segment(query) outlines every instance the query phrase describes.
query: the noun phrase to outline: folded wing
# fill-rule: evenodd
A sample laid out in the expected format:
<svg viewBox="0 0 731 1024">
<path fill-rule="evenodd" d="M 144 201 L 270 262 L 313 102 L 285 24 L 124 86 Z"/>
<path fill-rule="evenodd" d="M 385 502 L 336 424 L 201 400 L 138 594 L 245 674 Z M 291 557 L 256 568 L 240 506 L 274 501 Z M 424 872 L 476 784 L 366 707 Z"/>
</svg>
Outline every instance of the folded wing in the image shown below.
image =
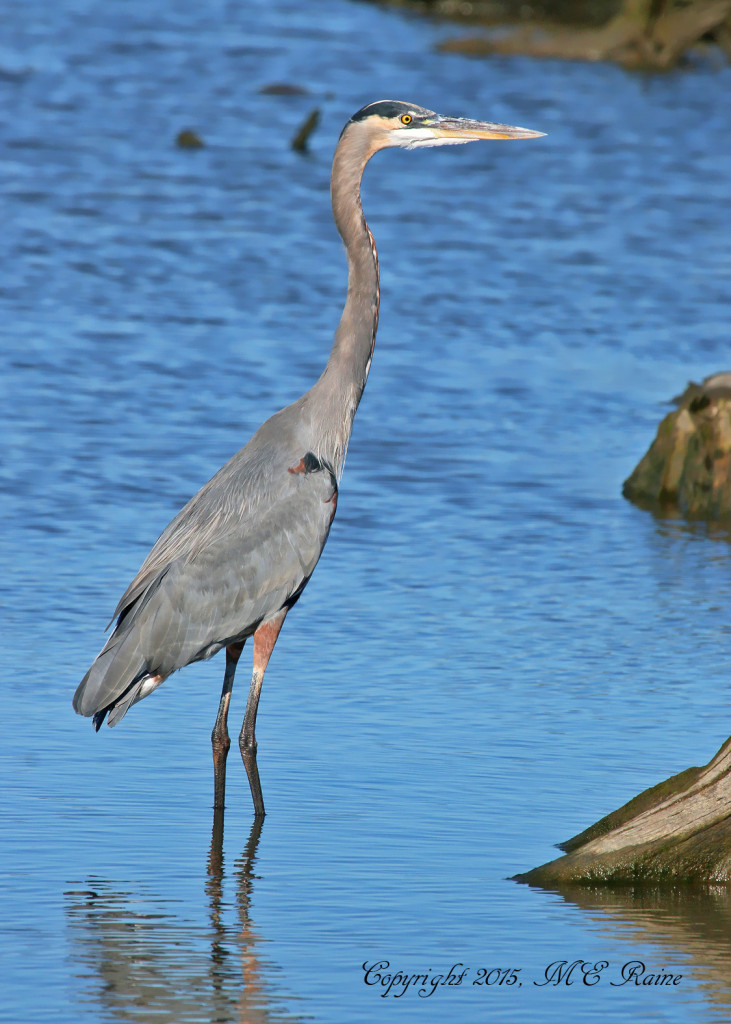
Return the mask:
<svg viewBox="0 0 731 1024">
<path fill-rule="evenodd" d="M 131 705 L 184 665 L 213 655 L 227 645 L 251 635 L 260 623 L 296 601 L 313 571 L 326 542 L 338 498 L 335 475 L 311 453 L 303 453 L 298 462 L 290 453 L 259 452 L 243 474 L 240 462 L 246 448 L 231 460 L 182 510 L 163 533 L 117 606 L 115 630 L 75 692 L 74 707 L 81 715 L 98 715 L 110 710 L 110 724 L 115 724 Z M 235 480 L 246 479 L 246 489 L 236 487 Z"/>
</svg>

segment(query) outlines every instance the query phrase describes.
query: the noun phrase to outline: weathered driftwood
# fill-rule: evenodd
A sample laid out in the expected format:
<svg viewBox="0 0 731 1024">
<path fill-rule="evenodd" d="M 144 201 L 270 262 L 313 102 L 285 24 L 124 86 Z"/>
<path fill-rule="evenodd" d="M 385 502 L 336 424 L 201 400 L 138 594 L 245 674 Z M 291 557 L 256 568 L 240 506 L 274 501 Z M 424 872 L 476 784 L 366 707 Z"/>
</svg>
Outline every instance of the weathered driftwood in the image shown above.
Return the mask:
<svg viewBox="0 0 731 1024">
<path fill-rule="evenodd" d="M 656 884 L 693 883 L 731 883 L 731 736 L 707 766 L 689 769 L 642 793 L 574 838 L 560 845 L 566 855 L 522 875 L 516 876 L 516 880 L 547 887 L 569 884 L 621 884 L 647 882 Z"/>
<path fill-rule="evenodd" d="M 700 385 L 691 383 L 683 394 L 674 399 L 678 407 L 665 417 L 650 448 L 623 486 L 623 493 L 626 498 L 646 507 L 676 507 L 683 516 L 719 521 L 731 517 L 731 372 L 710 376 Z"/>
<path fill-rule="evenodd" d="M 575 60 L 612 61 L 629 68 L 666 70 L 676 65 L 693 45 L 702 40 L 714 41 L 728 53 L 731 24 L 731 0 L 623 0 L 619 9 L 605 25 L 597 28 L 566 27 L 547 24 L 524 24 L 494 31 L 482 36 L 450 39 L 441 44 L 440 49 L 475 56 L 498 54 L 512 54 Z"/>
</svg>

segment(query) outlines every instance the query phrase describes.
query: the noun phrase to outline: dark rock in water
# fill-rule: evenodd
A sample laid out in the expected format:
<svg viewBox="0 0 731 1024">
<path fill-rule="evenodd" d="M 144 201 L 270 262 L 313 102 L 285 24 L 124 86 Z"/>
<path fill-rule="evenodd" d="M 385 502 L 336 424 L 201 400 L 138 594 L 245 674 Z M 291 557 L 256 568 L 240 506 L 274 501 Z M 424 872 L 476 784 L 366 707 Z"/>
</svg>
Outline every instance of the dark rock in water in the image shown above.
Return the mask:
<svg viewBox="0 0 731 1024">
<path fill-rule="evenodd" d="M 176 138 L 176 145 L 181 148 L 197 149 L 204 147 L 204 141 L 192 130 L 186 129 L 179 132 Z"/>
<path fill-rule="evenodd" d="M 713 374 L 700 384 L 691 382 L 683 393 L 672 400 L 678 407 L 665 417 L 650 448 L 623 486 L 623 495 L 641 506 L 663 510 L 669 507 L 676 509 L 684 516 L 718 521 L 731 518 L 731 373 Z"/>
<path fill-rule="evenodd" d="M 261 87 L 258 91 L 260 95 L 266 95 L 291 96 L 302 95 L 306 95 L 308 90 L 301 86 L 288 83 L 272 83 Z"/>
<path fill-rule="evenodd" d="M 549 887 L 567 884 L 622 884 L 648 882 L 658 885 L 675 885 L 681 883 L 731 883 L 731 741 L 730 737 L 710 762 L 702 768 L 690 768 L 641 794 L 579 835 L 561 845 L 566 855 L 516 877 L 517 881 Z"/>
</svg>

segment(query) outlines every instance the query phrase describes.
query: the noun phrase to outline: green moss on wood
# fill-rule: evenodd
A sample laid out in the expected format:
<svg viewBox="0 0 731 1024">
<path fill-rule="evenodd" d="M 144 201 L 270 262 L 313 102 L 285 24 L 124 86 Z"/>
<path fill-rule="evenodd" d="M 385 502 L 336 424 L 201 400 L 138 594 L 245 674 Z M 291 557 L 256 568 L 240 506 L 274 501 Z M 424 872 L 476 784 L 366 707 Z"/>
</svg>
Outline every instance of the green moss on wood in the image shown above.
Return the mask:
<svg viewBox="0 0 731 1024">
<path fill-rule="evenodd" d="M 626 885 L 640 882 L 666 886 L 680 884 L 731 884 L 731 815 L 696 834 L 677 841 L 658 841 L 604 854 L 599 857 L 578 851 L 552 861 L 524 874 L 516 876 L 514 880 L 547 887 L 566 884 L 595 885 Z"/>
<path fill-rule="evenodd" d="M 649 808 L 658 804 L 669 797 L 686 789 L 693 784 L 704 769 L 703 767 L 690 767 L 637 795 L 621 807 L 607 815 L 579 834 L 557 845 L 566 853 L 571 852 L 591 841 L 600 837 L 621 826 Z"/>
</svg>

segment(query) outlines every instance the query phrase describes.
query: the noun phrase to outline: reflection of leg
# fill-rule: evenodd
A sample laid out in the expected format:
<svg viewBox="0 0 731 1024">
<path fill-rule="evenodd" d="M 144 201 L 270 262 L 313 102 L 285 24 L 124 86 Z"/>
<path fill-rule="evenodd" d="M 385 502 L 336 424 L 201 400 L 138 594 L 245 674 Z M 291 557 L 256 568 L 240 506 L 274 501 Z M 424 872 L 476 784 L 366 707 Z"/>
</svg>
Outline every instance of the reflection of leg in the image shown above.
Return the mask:
<svg viewBox="0 0 731 1024">
<path fill-rule="evenodd" d="M 263 678 L 265 670 L 287 613 L 287 609 L 283 609 L 273 618 L 261 624 L 254 634 L 254 663 L 250 691 L 239 741 L 242 758 L 247 772 L 253 800 L 256 818 L 264 817 L 265 813 L 256 759 L 257 745 L 255 737 L 256 716 Z"/>
<path fill-rule="evenodd" d="M 263 817 L 255 817 L 252 823 L 250 834 L 243 852 L 237 864 L 238 883 L 237 888 L 237 898 L 240 922 L 242 927 L 241 938 L 242 951 L 244 955 L 244 972 L 246 975 L 246 963 L 251 959 L 250 954 L 256 940 L 251 931 L 250 911 L 252 891 L 255 879 L 254 864 L 260 837 L 264 822 Z M 255 991 L 250 985 L 250 991 Z"/>
<path fill-rule="evenodd" d="M 225 801 L 225 788 L 226 760 L 230 744 L 230 740 L 227 728 L 227 718 L 236 667 L 244 645 L 243 643 L 233 644 L 226 648 L 226 665 L 224 679 L 218 713 L 211 737 L 214 767 L 214 808 L 223 808 Z"/>
</svg>

